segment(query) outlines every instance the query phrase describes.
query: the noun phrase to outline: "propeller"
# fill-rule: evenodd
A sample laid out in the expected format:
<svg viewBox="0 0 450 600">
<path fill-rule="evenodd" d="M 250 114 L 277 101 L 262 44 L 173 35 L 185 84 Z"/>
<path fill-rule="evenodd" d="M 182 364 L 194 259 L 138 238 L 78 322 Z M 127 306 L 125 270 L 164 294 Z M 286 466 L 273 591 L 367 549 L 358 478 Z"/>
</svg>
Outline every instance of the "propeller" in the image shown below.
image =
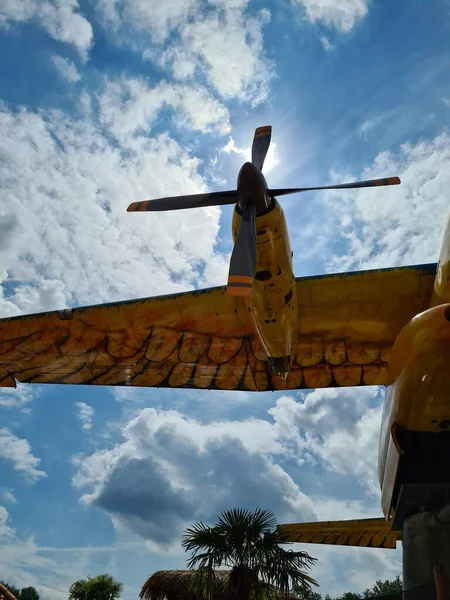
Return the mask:
<svg viewBox="0 0 450 600">
<path fill-rule="evenodd" d="M 256 268 L 256 208 L 254 203 L 249 203 L 243 213 L 241 223 L 231 256 L 228 279 L 227 290 L 227 295 L 238 296 L 250 296 Z"/>
<path fill-rule="evenodd" d="M 233 296 L 250 296 L 256 268 L 256 206 L 254 201 L 249 201 L 246 206 L 243 213 L 239 230 L 232 252 L 229 269 L 227 289 L 227 294 Z M 252 146 L 252 164 L 261 172 L 271 140 L 271 126 L 264 126 L 256 129 L 254 135 Z"/>
<path fill-rule="evenodd" d="M 378 186 L 399 185 L 401 182 L 399 177 L 390 177 L 388 178 L 377 179 L 355 182 L 345 183 L 341 184 L 317 187 L 297 188 L 272 189 L 268 191 L 269 195 L 273 197 L 308 191 L 335 189 L 347 189 L 362 188 Z"/>
<path fill-rule="evenodd" d="M 160 211 L 177 210 L 182 209 L 197 208 L 220 205 L 234 204 L 238 201 L 237 191 L 226 191 L 191 195 L 161 198 L 154 200 L 149 200 L 131 203 L 128 207 L 126 212 Z"/>
<path fill-rule="evenodd" d="M 256 128 L 252 145 L 252 163 L 260 170 L 262 170 L 265 158 L 270 144 L 272 127 L 270 126 L 263 126 L 263 127 Z"/>
<path fill-rule="evenodd" d="M 242 214 L 241 223 L 232 252 L 228 277 L 227 294 L 234 296 L 250 296 L 256 268 L 256 233 L 257 203 L 256 198 L 263 198 L 263 207 L 266 199 L 301 192 L 321 190 L 364 188 L 378 186 L 398 185 L 402 181 L 397 177 L 392 177 L 316 187 L 269 189 L 261 172 L 270 145 L 272 128 L 268 125 L 255 129 L 251 153 L 251 166 L 248 162 L 242 167 L 238 181 L 238 190 L 234 190 L 163 198 L 132 203 L 127 207 L 127 212 L 163 211 L 228 205 L 238 203 L 239 210 Z M 264 214 L 264 208 L 258 207 L 258 214 Z"/>
</svg>

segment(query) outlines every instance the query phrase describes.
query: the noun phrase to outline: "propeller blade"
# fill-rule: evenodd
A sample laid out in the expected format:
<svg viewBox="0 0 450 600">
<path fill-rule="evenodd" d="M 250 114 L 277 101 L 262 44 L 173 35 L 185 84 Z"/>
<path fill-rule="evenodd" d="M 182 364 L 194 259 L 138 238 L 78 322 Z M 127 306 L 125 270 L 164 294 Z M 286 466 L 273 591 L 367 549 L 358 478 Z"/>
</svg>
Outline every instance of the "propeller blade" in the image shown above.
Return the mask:
<svg viewBox="0 0 450 600">
<path fill-rule="evenodd" d="M 255 132 L 252 147 L 252 163 L 256 166 L 261 170 L 262 170 L 265 158 L 270 144 L 272 127 L 270 126 L 264 126 L 256 129 Z"/>
<path fill-rule="evenodd" d="M 256 267 L 256 208 L 254 203 L 250 203 L 244 211 L 242 218 L 241 223 L 231 257 L 228 279 L 227 290 L 227 294 L 233 296 L 250 296 Z"/>
<path fill-rule="evenodd" d="M 234 204 L 238 201 L 237 191 L 224 191 L 218 192 L 183 196 L 169 197 L 132 203 L 127 207 L 127 212 L 162 211 L 206 207 L 210 206 Z"/>
<path fill-rule="evenodd" d="M 295 188 L 275 189 L 268 190 L 269 195 L 273 197 L 307 191 L 337 189 L 342 189 L 363 188 L 377 186 L 399 185 L 401 182 L 399 177 L 390 177 L 388 178 L 378 179 L 333 185 L 318 187 Z"/>
</svg>

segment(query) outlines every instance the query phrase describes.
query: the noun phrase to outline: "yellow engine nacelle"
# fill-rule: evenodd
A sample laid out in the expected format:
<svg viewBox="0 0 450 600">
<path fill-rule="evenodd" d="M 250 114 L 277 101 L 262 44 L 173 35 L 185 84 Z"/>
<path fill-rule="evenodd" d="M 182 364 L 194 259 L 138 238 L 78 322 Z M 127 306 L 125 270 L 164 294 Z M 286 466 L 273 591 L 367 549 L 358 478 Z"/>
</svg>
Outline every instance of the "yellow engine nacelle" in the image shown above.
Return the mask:
<svg viewBox="0 0 450 600">
<path fill-rule="evenodd" d="M 447 447 L 450 452 L 450 304 L 444 304 L 427 310 L 413 318 L 402 330 L 396 339 L 388 365 L 387 384 L 383 410 L 379 450 L 379 480 L 382 492 L 382 506 L 385 517 L 390 518 L 395 511 L 401 484 L 410 483 L 450 483 L 450 470 L 448 456 L 441 456 Z"/>
</svg>

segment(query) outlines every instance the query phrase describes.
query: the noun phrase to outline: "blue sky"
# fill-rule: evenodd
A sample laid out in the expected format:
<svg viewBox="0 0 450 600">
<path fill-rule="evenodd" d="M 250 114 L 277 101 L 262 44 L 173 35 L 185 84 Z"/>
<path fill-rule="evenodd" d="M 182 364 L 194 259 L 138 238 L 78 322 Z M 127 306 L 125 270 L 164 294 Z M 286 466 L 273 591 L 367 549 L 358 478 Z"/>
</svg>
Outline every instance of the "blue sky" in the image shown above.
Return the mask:
<svg viewBox="0 0 450 600">
<path fill-rule="evenodd" d="M 125 212 L 129 202 L 154 197 L 234 187 L 239 166 L 247 157 L 255 126 L 273 124 L 273 141 L 265 172 L 271 187 L 318 185 L 351 179 L 400 175 L 403 185 L 392 189 L 308 194 L 284 198 L 297 276 L 437 261 L 450 190 L 450 3 L 446 0 L 273 0 L 175 0 L 169 4 L 145 0 L 2 0 L 0 12 L 0 317 L 225 284 L 230 251 L 231 208 L 136 216 Z M 261 505 L 274 510 L 281 522 L 380 515 L 376 465 L 382 391 L 376 388 L 259 394 L 49 386 L 0 391 L 0 562 L 2 577 L 18 586 L 35 585 L 48 600 L 65 598 L 69 584 L 78 577 L 108 571 L 125 584 L 124 598 L 135 598 L 144 580 L 156 569 L 184 567 L 186 557 L 178 544 L 184 527 L 198 518 L 211 522 L 224 507 Z M 396 576 L 401 570 L 400 552 L 311 546 L 305 548 L 320 559 L 313 572 L 324 594 L 367 588 L 376 579 Z"/>
</svg>

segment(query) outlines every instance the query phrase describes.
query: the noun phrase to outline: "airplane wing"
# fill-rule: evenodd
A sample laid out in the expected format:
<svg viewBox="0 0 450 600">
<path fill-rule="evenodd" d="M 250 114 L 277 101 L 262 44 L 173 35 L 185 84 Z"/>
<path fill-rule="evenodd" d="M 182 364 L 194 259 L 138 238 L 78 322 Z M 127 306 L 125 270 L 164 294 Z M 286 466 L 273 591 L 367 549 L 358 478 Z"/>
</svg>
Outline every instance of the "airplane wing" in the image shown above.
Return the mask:
<svg viewBox="0 0 450 600">
<path fill-rule="evenodd" d="M 429 308 L 437 264 L 415 266 L 353 272 L 331 275 L 297 278 L 296 282 L 298 299 L 299 333 L 296 356 L 286 383 L 286 388 L 314 388 L 365 385 L 386 385 L 386 368 L 392 347 L 399 332 L 415 315 Z"/>
<path fill-rule="evenodd" d="M 0 386 L 14 386 L 16 381 L 30 383 L 121 385 L 256 390 L 251 371 L 248 367 L 248 351 L 246 342 L 252 332 L 245 314 L 241 315 L 234 298 L 226 295 L 226 287 L 200 291 L 15 317 L 0 320 Z"/>
<path fill-rule="evenodd" d="M 398 332 L 415 315 L 428 307 L 436 265 L 418 266 L 296 279 L 299 317 L 299 339 L 291 371 L 286 381 L 271 373 L 254 333 L 243 299 L 228 296 L 224 287 L 143 299 L 15 317 L 0 320 L 0 386 L 15 386 L 16 382 L 39 383 L 112 385 L 257 391 L 385 383 L 385 369 L 391 348 Z"/>
<path fill-rule="evenodd" d="M 310 543 L 333 545 L 341 545 L 365 547 L 388 548 L 395 549 L 397 541 L 401 540 L 401 531 L 391 531 L 391 524 L 383 518 L 374 518 L 369 519 L 342 521 L 333 521 L 287 524 L 279 525 L 278 528 L 287 534 L 289 542 Z"/>
</svg>

